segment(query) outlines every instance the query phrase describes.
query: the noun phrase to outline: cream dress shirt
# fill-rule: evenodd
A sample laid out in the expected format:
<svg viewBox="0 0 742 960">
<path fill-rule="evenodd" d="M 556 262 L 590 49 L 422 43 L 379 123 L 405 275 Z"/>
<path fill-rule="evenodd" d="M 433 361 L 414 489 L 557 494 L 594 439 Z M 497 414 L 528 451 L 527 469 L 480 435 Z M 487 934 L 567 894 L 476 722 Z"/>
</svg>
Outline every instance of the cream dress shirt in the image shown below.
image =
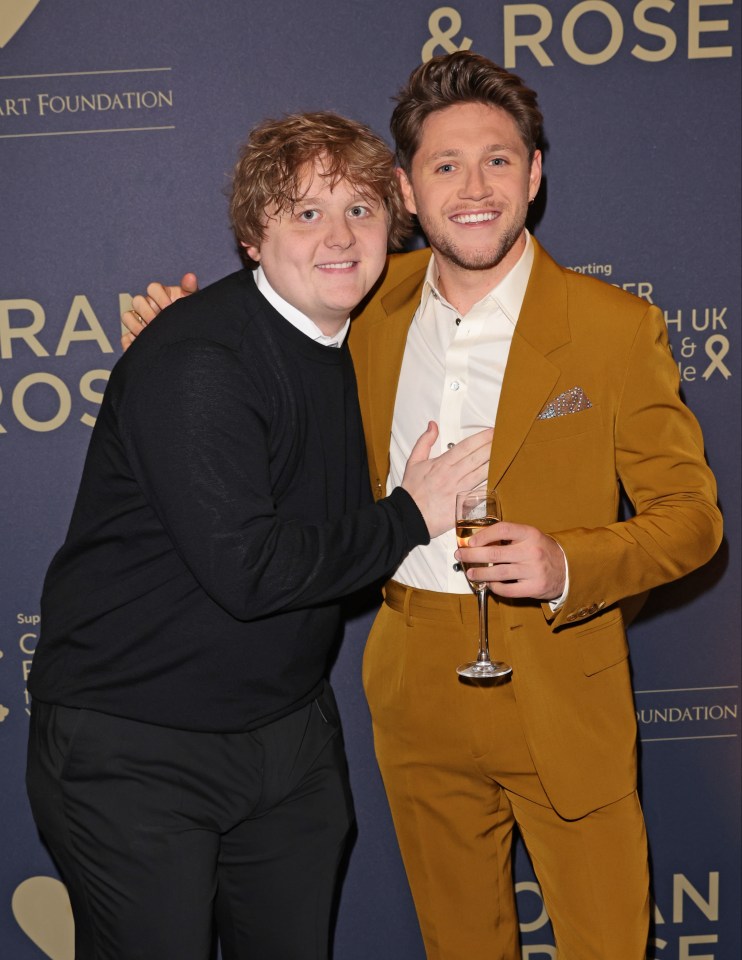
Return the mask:
<svg viewBox="0 0 742 960">
<path fill-rule="evenodd" d="M 533 262 L 534 252 L 530 235 L 526 233 L 526 244 L 522 256 L 505 277 L 463 316 L 448 303 L 437 288 L 439 276 L 434 256 L 430 260 L 419 305 L 409 330 L 394 408 L 388 491 L 401 483 L 406 463 L 415 442 L 431 420 L 438 422 L 441 435 L 431 455 L 436 455 L 476 432 L 494 426 L 504 374 L 515 328 L 522 305 Z M 453 528 L 425 545 L 413 548 L 394 575 L 394 579 L 411 587 L 442 592 L 468 594 L 471 588 L 455 561 L 456 538 Z"/>
</svg>

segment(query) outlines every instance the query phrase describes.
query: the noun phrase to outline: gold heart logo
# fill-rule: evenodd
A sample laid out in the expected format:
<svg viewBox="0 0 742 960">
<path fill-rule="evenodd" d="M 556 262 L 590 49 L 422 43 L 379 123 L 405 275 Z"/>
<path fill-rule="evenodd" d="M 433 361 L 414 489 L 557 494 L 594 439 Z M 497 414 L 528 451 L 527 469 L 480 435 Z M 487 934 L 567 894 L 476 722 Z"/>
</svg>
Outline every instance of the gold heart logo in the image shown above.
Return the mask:
<svg viewBox="0 0 742 960">
<path fill-rule="evenodd" d="M 36 876 L 26 880 L 17 887 L 12 898 L 12 911 L 17 923 L 29 939 L 51 960 L 74 960 L 74 926 L 69 897 L 66 888 L 60 881 L 48 876 Z"/>
<path fill-rule="evenodd" d="M 0 0 L 0 48 L 4 47 L 26 21 L 38 4 L 40 0 Z"/>
</svg>

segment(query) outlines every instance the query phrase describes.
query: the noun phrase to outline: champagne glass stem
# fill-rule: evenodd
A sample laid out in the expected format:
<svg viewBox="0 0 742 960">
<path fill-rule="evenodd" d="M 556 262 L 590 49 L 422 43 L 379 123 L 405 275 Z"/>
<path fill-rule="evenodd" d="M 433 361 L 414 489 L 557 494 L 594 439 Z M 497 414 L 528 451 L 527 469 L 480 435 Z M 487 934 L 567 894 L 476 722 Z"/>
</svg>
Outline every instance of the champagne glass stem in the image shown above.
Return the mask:
<svg viewBox="0 0 742 960">
<path fill-rule="evenodd" d="M 490 658 L 488 644 L 487 591 L 487 584 L 477 584 L 476 589 L 478 606 L 479 622 L 479 650 L 477 658 L 477 663 L 490 663 Z"/>
</svg>

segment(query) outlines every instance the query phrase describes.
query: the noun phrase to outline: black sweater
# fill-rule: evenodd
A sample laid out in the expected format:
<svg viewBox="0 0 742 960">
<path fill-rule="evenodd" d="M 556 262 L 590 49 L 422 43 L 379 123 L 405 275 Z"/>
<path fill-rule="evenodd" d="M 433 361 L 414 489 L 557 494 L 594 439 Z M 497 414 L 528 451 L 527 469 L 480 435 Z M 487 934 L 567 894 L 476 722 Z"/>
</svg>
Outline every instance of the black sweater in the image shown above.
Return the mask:
<svg viewBox="0 0 742 960">
<path fill-rule="evenodd" d="M 320 686 L 339 624 L 338 598 L 389 573 L 412 547 L 429 539 L 415 502 L 400 488 L 375 505 L 371 501 L 354 373 L 348 350 L 319 346 L 294 328 L 260 296 L 248 271 L 241 271 L 174 305 L 142 334 L 113 370 L 92 438 L 67 538 L 50 565 L 43 590 L 41 633 L 28 688 L 37 700 L 95 710 L 167 726 L 204 731 L 240 731 L 264 724 L 310 701 Z"/>
</svg>

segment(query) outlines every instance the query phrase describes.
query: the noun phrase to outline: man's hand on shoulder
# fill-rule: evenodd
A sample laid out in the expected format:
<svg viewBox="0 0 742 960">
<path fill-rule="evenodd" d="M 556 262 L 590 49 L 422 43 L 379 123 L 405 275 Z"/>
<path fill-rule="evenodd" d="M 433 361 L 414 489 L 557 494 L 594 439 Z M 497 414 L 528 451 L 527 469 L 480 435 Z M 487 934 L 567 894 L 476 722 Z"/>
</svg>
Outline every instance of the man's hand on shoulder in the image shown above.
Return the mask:
<svg viewBox="0 0 742 960">
<path fill-rule="evenodd" d="M 121 321 L 127 332 L 122 335 L 121 344 L 124 351 L 131 345 L 141 329 L 147 325 L 164 309 L 176 300 L 198 291 L 198 282 L 195 273 L 186 273 L 182 278 L 179 285 L 170 286 L 155 282 L 148 285 L 146 294 L 132 297 L 132 308 L 122 314 Z"/>
</svg>

